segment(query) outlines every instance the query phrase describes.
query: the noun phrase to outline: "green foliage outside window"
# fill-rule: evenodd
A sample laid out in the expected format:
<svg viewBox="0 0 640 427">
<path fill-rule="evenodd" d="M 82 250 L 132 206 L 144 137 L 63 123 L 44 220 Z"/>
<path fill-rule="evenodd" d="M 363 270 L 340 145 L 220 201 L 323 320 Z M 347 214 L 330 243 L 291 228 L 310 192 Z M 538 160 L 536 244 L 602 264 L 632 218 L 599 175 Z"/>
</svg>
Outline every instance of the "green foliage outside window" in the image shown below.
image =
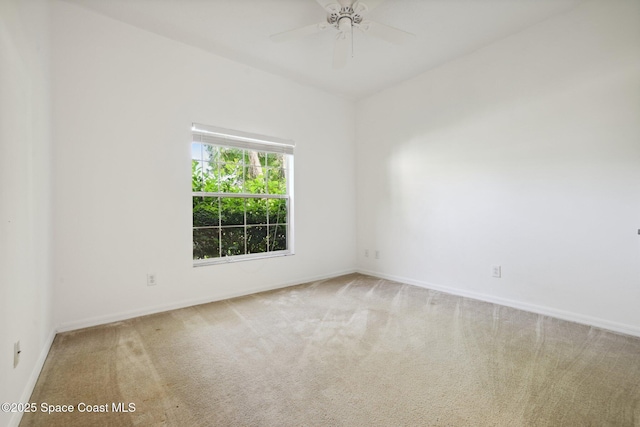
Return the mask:
<svg viewBox="0 0 640 427">
<path fill-rule="evenodd" d="M 193 143 L 192 148 L 193 233 L 193 259 L 204 259 L 287 250 L 288 210 L 286 156 L 279 154 Z"/>
</svg>

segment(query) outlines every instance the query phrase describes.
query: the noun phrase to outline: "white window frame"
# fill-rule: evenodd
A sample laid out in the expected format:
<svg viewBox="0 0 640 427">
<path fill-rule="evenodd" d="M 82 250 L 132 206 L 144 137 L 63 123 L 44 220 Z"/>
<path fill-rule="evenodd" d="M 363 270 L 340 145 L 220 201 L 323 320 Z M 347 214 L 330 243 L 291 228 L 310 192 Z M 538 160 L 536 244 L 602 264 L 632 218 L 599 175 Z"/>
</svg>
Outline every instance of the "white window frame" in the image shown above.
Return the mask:
<svg viewBox="0 0 640 427">
<path fill-rule="evenodd" d="M 294 152 L 295 142 L 288 140 L 201 124 L 193 123 L 191 128 L 192 136 L 190 147 L 196 143 L 258 151 L 262 152 L 284 154 L 286 159 L 286 185 L 287 195 L 266 194 L 234 193 L 218 192 L 220 193 L 196 192 L 192 191 L 192 197 L 232 197 L 247 198 L 288 199 L 287 217 L 287 249 L 285 250 L 238 255 L 225 256 L 203 259 L 193 259 L 193 267 L 216 264 L 224 264 L 232 262 L 287 256 L 294 254 L 294 180 Z M 193 232 L 195 228 L 192 222 L 192 244 L 193 242 Z"/>
</svg>

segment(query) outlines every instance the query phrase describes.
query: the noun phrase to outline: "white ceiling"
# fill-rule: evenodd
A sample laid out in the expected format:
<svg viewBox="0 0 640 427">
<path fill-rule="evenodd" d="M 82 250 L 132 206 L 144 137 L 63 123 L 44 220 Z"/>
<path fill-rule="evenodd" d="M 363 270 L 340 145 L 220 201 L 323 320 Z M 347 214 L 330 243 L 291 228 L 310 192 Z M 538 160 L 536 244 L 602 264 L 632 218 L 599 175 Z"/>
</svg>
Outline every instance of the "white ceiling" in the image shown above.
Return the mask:
<svg viewBox="0 0 640 427">
<path fill-rule="evenodd" d="M 342 70 L 332 69 L 333 44 L 336 32 L 332 29 L 300 39 L 279 43 L 270 40 L 270 35 L 326 20 L 326 13 L 315 0 L 65 0 L 126 23 L 199 48 L 244 64 L 283 76 L 292 80 L 351 98 L 358 99 L 370 95 L 491 43 L 575 7 L 585 0 L 387 0 L 367 14 L 367 18 L 413 33 L 417 36 L 410 42 L 400 46 L 358 32 L 354 33 L 354 56 Z"/>
</svg>

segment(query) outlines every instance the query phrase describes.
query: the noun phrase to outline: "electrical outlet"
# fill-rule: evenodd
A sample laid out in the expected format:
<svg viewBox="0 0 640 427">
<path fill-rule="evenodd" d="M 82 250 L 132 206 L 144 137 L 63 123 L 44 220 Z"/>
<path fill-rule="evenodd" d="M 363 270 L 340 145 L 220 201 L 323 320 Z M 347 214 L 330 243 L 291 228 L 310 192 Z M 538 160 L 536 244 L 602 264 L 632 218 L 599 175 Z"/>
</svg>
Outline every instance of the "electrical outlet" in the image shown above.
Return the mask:
<svg viewBox="0 0 640 427">
<path fill-rule="evenodd" d="M 493 266 L 492 267 L 492 277 L 497 278 L 501 278 L 501 266 L 499 265 L 495 265 Z"/>
<path fill-rule="evenodd" d="M 21 349 L 20 348 L 20 341 L 18 341 L 14 343 L 14 361 L 13 365 L 14 369 L 18 366 L 20 358 Z"/>
<path fill-rule="evenodd" d="M 156 275 L 155 273 L 148 273 L 147 276 L 147 286 L 154 286 L 157 284 Z"/>
<path fill-rule="evenodd" d="M 375 250 L 375 259 L 380 259 L 380 252 L 379 250 Z"/>
<path fill-rule="evenodd" d="M 365 249 L 364 252 L 364 256 L 368 258 L 369 256 L 369 249 Z"/>
</svg>

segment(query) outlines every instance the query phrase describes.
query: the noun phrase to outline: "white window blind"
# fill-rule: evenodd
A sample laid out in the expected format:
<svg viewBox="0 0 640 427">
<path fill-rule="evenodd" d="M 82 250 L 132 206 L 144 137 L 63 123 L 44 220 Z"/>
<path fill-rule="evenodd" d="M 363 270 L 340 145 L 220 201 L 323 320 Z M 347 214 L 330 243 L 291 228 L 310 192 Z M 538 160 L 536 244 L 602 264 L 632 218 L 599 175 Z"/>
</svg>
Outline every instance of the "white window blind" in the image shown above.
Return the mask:
<svg viewBox="0 0 640 427">
<path fill-rule="evenodd" d="M 237 148 L 285 154 L 293 154 L 295 143 L 292 141 L 283 139 L 222 128 L 193 123 L 192 128 L 192 134 L 193 142 L 199 142 L 217 145 L 229 146 Z"/>
</svg>

